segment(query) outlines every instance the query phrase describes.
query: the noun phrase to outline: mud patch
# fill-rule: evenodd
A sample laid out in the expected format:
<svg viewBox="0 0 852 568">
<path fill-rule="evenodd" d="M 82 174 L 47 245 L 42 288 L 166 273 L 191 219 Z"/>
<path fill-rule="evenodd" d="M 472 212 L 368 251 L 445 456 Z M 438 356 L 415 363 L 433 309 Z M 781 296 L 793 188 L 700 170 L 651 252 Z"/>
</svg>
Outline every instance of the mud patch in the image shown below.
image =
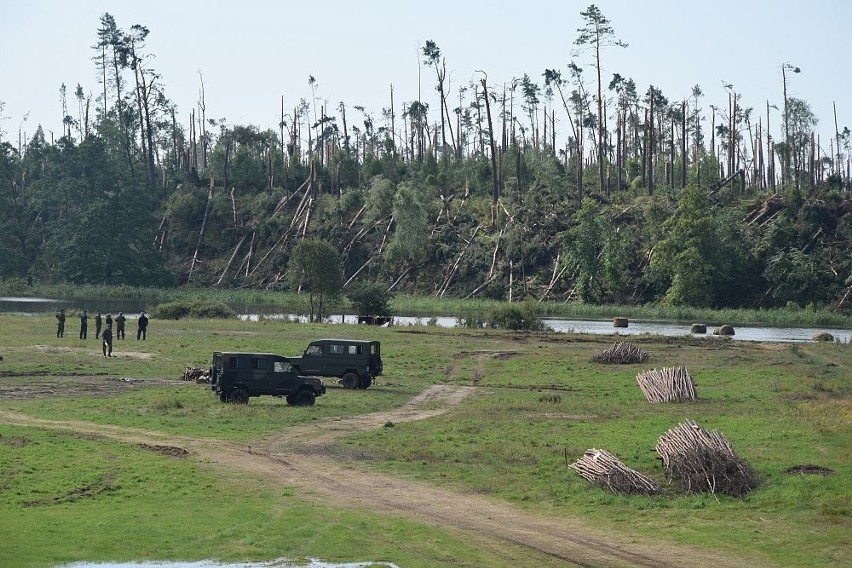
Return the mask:
<svg viewBox="0 0 852 568">
<path fill-rule="evenodd" d="M 24 507 L 33 507 L 54 505 L 73 502 L 94 497 L 102 493 L 112 491 L 116 489 L 114 474 L 104 474 L 97 479 L 94 483 L 74 489 L 66 494 L 30 501 L 24 503 Z"/>
<path fill-rule="evenodd" d="M 103 397 L 112 396 L 139 388 L 162 387 L 194 386 L 194 383 L 189 383 L 164 379 L 82 375 L 50 376 L 32 373 L 11 375 L 0 375 L 0 400 L 17 400 L 56 397 Z M 14 380 L 2 380 L 8 377 Z"/>
<path fill-rule="evenodd" d="M 27 446 L 31 441 L 30 439 L 22 436 L 8 437 L 4 437 L 0 434 L 0 445 L 4 445 L 15 448 L 21 448 Z"/>
<path fill-rule="evenodd" d="M 788 468 L 784 473 L 793 474 L 805 474 L 829 476 L 834 474 L 834 471 L 828 468 L 812 464 L 806 464 L 804 465 L 799 465 Z"/>
<path fill-rule="evenodd" d="M 139 446 L 146 450 L 152 451 L 164 455 L 179 458 L 185 458 L 189 455 L 188 451 L 180 447 L 163 445 L 154 445 L 143 443 Z"/>
</svg>

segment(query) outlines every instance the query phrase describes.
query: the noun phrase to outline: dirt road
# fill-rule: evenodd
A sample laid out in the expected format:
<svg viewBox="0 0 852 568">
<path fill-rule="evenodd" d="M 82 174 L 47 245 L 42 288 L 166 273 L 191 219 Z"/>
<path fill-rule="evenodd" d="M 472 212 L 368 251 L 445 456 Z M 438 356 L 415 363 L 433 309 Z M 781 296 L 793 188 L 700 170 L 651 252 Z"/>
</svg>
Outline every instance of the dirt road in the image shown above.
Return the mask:
<svg viewBox="0 0 852 568">
<path fill-rule="evenodd" d="M 362 470 L 354 460 L 325 451 L 336 438 L 354 432 L 381 428 L 388 422 L 400 423 L 439 416 L 476 392 L 477 388 L 435 385 L 397 409 L 288 429 L 257 445 L 246 445 L 193 437 L 176 436 L 161 432 L 76 421 L 55 421 L 39 419 L 16 412 L 0 411 L 0 422 L 66 430 L 107 437 L 141 445 L 175 455 L 185 452 L 199 460 L 230 471 L 256 474 L 280 484 L 298 488 L 302 497 L 326 505 L 330 502 L 441 527 L 474 543 L 498 552 L 504 558 L 516 560 L 517 565 L 568 565 L 598 567 L 641 566 L 645 567 L 724 566 L 750 566 L 748 559 L 727 557 L 712 551 L 673 546 L 660 539 L 642 541 L 617 534 L 592 530 L 585 526 L 583 520 L 528 511 L 483 495 L 436 487 L 423 483 Z"/>
</svg>

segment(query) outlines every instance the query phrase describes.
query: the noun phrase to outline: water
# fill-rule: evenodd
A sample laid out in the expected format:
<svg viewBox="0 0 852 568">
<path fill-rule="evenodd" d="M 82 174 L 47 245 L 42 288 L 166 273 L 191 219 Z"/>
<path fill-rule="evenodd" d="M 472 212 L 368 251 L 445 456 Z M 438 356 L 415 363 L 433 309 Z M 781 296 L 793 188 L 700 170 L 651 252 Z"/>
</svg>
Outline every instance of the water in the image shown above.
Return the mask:
<svg viewBox="0 0 852 568">
<path fill-rule="evenodd" d="M 142 299 L 97 299 L 69 300 L 46 298 L 0 297 L 0 312 L 31 316 L 54 314 L 61 307 L 73 313 L 86 308 L 91 316 L 99 310 L 102 314 L 123 312 L 130 320 L 137 319 L 139 312 L 150 310 L 151 304 Z M 610 335 L 615 337 L 645 334 L 672 337 L 712 337 L 713 326 L 708 325 L 708 334 L 690 334 L 690 323 L 630 320 L 628 328 L 615 328 L 610 320 L 571 320 L 560 318 L 544 318 L 545 325 L 556 332 L 602 335 Z M 852 343 L 852 331 L 845 329 L 750 326 L 735 326 L 734 340 L 773 342 L 809 342 L 819 332 L 830 332 L 838 342 Z M 237 305 L 232 305 L 243 320 L 256 321 L 263 319 L 283 319 L 294 321 L 307 322 L 307 317 L 284 312 L 280 305 L 268 304 Z M 457 318 L 453 316 L 402 316 L 394 316 L 394 326 L 424 326 L 432 324 L 446 328 L 457 327 Z M 357 324 L 357 316 L 345 314 L 330 316 L 329 322 L 335 324 Z"/>
</svg>

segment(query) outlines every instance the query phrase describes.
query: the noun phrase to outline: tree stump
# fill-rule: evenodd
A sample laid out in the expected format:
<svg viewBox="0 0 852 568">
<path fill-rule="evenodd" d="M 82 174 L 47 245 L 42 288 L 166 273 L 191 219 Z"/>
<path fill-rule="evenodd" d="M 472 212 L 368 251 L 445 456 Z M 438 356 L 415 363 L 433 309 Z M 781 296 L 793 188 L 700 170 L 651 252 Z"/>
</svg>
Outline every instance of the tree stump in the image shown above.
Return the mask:
<svg viewBox="0 0 852 568">
<path fill-rule="evenodd" d="M 690 328 L 690 332 L 694 334 L 705 334 L 707 330 L 706 324 L 700 323 L 693 323 Z"/>
</svg>

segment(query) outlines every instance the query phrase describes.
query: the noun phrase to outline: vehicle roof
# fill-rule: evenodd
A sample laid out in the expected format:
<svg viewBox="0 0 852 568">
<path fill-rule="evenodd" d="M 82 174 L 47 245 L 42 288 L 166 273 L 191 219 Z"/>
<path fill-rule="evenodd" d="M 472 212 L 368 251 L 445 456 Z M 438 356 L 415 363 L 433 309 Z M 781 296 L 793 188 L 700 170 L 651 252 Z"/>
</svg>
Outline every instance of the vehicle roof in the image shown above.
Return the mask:
<svg viewBox="0 0 852 568">
<path fill-rule="evenodd" d="M 236 355 L 259 356 L 266 356 L 277 357 L 285 359 L 288 359 L 288 357 L 281 355 L 272 353 L 260 352 L 241 352 L 219 351 L 214 351 L 213 354 L 216 355 Z"/>
<path fill-rule="evenodd" d="M 347 338 L 328 338 L 324 339 L 314 340 L 310 342 L 311 344 L 323 342 L 337 342 L 360 343 L 364 344 L 369 343 L 379 343 L 379 341 L 375 340 L 345 339 Z"/>
</svg>

